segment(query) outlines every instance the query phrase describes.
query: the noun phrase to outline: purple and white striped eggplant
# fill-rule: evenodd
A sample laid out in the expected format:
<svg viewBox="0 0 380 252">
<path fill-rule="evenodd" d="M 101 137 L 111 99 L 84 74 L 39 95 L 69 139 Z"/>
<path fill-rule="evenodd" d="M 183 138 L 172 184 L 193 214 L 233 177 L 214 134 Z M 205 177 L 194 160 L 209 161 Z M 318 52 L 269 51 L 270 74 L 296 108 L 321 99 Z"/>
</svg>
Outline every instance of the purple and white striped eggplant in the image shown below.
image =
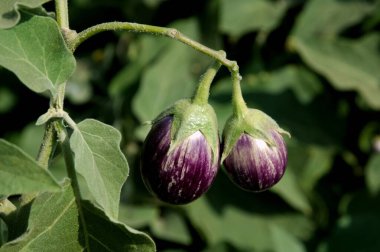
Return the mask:
<svg viewBox="0 0 380 252">
<path fill-rule="evenodd" d="M 186 204 L 198 198 L 209 189 L 217 173 L 220 159 L 219 154 L 219 140 L 215 114 L 209 105 L 204 108 L 191 104 L 186 100 L 182 100 L 174 106 L 175 107 L 162 115 L 154 122 L 151 130 L 145 140 L 141 157 L 141 171 L 143 180 L 149 191 L 162 201 L 172 204 Z"/>
<path fill-rule="evenodd" d="M 263 191 L 275 185 L 283 176 L 287 165 L 287 149 L 281 133 L 289 134 L 280 128 L 274 120 L 264 113 L 258 110 L 253 109 L 249 109 L 243 117 L 239 118 L 232 117 L 227 123 L 224 132 L 223 142 L 224 148 L 222 160 L 225 170 L 228 176 L 236 185 L 245 190 L 255 192 Z"/>
</svg>

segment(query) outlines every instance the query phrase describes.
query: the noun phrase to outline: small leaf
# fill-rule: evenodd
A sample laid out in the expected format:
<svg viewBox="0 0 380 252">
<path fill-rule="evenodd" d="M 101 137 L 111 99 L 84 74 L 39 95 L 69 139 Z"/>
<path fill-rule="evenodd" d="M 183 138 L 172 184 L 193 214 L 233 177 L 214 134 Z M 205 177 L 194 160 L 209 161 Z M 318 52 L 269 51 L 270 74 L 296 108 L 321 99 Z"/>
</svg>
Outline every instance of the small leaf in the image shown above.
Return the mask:
<svg viewBox="0 0 380 252">
<path fill-rule="evenodd" d="M 88 251 L 112 251 L 116 252 L 120 251 L 139 252 L 151 252 L 156 251 L 155 245 L 152 239 L 144 233 L 136 230 L 114 220 L 110 220 L 102 211 L 94 206 L 88 201 L 82 201 L 81 203 L 85 221 L 86 231 L 82 231 L 84 236 L 88 239 Z"/>
<path fill-rule="evenodd" d="M 66 81 L 73 72 L 75 68 L 75 58 L 66 46 L 57 24 L 52 18 L 46 17 L 25 15 L 22 21 L 16 26 L 10 29 L 4 30 L 0 30 L 0 65 L 11 71 L 29 88 L 35 92 L 42 92 L 49 90 L 55 95 L 56 86 Z"/>
<path fill-rule="evenodd" d="M 223 0 L 221 4 L 221 30 L 233 36 L 240 36 L 248 32 L 258 30 L 266 31 L 266 32 L 270 31 L 277 26 L 286 10 L 288 5 L 287 1 L 276 1 L 258 0 L 254 1 L 248 0 L 237 0 L 233 1 L 227 0 Z"/>
<path fill-rule="evenodd" d="M 15 194 L 27 193 L 45 191 L 58 191 L 62 189 L 49 172 L 41 167 L 28 155 L 18 147 L 4 140 L 0 139 L 0 176 L 1 180 L 0 187 L 0 194 L 8 195 Z"/>
<path fill-rule="evenodd" d="M 40 116 L 39 117 L 36 122 L 35 125 L 38 126 L 45 124 L 46 122 L 52 118 L 52 113 L 49 111 L 45 113 Z"/>
<path fill-rule="evenodd" d="M 368 163 L 365 170 L 365 177 L 367 186 L 369 189 L 371 193 L 375 194 L 380 192 L 380 154 L 376 153 L 378 154 L 373 154 L 368 162 Z"/>
<path fill-rule="evenodd" d="M 129 170 L 127 161 L 120 148 L 121 135 L 117 130 L 110 126 L 95 120 L 87 119 L 78 124 L 78 130 L 74 131 L 70 139 L 70 144 L 75 156 L 75 166 L 76 170 L 84 179 L 90 192 L 97 203 L 111 219 L 117 220 L 121 188 L 127 178 Z"/>
<path fill-rule="evenodd" d="M 10 28 L 17 24 L 20 20 L 20 14 L 18 9 L 22 6 L 24 6 L 30 8 L 36 8 L 51 0 L 5 0 L 7 1 L 2 1 L 2 3 L 0 6 L 0 29 L 3 29 Z"/>
<path fill-rule="evenodd" d="M 62 192 L 54 193 L 44 193 L 37 196 L 32 205 L 30 212 L 28 227 L 26 233 L 17 239 L 9 242 L 2 247 L 1 251 L 7 252 L 20 251 L 81 251 L 82 249 L 78 239 L 79 226 L 77 209 L 74 196 L 68 180 L 67 179 L 64 183 Z"/>
</svg>

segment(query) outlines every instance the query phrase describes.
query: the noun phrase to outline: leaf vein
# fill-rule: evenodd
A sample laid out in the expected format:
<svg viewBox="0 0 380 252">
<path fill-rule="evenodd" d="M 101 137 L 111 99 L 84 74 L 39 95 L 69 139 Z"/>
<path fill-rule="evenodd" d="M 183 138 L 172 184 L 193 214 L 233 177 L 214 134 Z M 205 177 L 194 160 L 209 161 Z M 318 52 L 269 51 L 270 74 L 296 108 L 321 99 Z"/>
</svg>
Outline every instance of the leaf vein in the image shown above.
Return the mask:
<svg viewBox="0 0 380 252">
<path fill-rule="evenodd" d="M 94 241 L 98 243 L 102 246 L 109 251 L 114 251 L 98 239 L 93 235 L 90 233 L 88 233 L 88 236 L 94 240 Z"/>
<path fill-rule="evenodd" d="M 21 251 L 25 251 L 31 244 L 44 234 L 51 230 L 54 226 L 64 215 L 75 202 L 75 198 L 73 198 L 63 210 L 57 217 L 49 226 L 45 228 L 45 230 L 32 239 L 27 243 L 25 245 Z"/>
</svg>

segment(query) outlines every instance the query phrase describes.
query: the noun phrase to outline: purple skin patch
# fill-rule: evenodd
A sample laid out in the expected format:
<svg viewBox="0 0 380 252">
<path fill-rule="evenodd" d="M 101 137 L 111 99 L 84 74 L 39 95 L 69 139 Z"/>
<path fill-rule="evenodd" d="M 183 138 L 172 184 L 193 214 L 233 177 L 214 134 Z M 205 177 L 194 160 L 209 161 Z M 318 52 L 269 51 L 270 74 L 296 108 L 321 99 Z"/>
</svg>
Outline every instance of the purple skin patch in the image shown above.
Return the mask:
<svg viewBox="0 0 380 252">
<path fill-rule="evenodd" d="M 284 140 L 280 134 L 273 130 L 272 137 L 276 146 L 269 146 L 263 139 L 256 139 L 247 134 L 242 134 L 235 145 L 232 150 L 223 162 L 225 169 L 229 177 L 233 182 L 244 190 L 256 192 L 263 191 L 275 185 L 283 176 L 287 163 L 287 151 Z"/>
<path fill-rule="evenodd" d="M 161 200 L 171 204 L 186 204 L 196 199 L 208 190 L 214 179 L 217 173 L 219 162 L 219 152 L 217 159 L 213 160 L 212 150 L 202 133 L 198 131 L 185 139 L 169 153 L 172 120 L 172 116 L 168 116 L 154 124 L 144 143 L 141 159 L 141 171 L 143 180 L 148 190 Z"/>
</svg>

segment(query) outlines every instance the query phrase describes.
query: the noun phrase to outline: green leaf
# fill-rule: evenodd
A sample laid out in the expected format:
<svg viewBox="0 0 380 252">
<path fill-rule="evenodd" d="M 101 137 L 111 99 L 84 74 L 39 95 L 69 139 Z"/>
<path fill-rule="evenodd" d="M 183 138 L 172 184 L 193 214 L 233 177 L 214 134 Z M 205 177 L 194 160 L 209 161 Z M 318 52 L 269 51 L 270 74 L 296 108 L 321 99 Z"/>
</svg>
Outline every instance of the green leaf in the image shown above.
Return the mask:
<svg viewBox="0 0 380 252">
<path fill-rule="evenodd" d="M 8 237 L 8 229 L 6 224 L 0 217 L 0 247 L 7 241 Z"/>
<path fill-rule="evenodd" d="M 367 165 L 365 169 L 365 175 L 366 183 L 368 188 L 371 193 L 376 194 L 380 192 L 380 154 L 376 153 L 378 154 L 373 154 L 369 160 Z"/>
<path fill-rule="evenodd" d="M 159 218 L 156 218 L 151 224 L 151 229 L 154 236 L 158 238 L 175 242 L 182 244 L 189 245 L 191 244 L 191 237 L 186 225 L 184 218 L 177 213 L 172 212 L 168 212 Z"/>
<path fill-rule="evenodd" d="M 313 192 L 314 187 L 321 177 L 331 170 L 333 162 L 333 158 L 335 153 L 334 149 L 330 148 L 327 146 L 318 146 L 310 144 L 309 145 L 304 143 L 300 142 L 293 138 L 292 140 L 288 140 L 288 168 L 296 177 L 297 184 L 301 187 L 303 191 L 309 194 Z"/>
<path fill-rule="evenodd" d="M 305 39 L 300 37 L 293 37 L 291 43 L 297 50 L 305 61 L 316 71 L 323 75 L 339 90 L 357 90 L 369 106 L 375 109 L 380 109 L 380 99 L 377 98 L 380 96 L 380 73 L 377 66 L 380 66 L 380 55 L 376 47 L 380 40 L 379 35 L 371 34 L 359 40 L 346 40 L 342 39 L 328 40 L 318 40 L 314 38 Z"/>
<path fill-rule="evenodd" d="M 273 251 L 280 252 L 289 252 L 287 251 L 299 252 L 306 251 L 306 249 L 303 245 L 302 243 L 301 243 L 287 232 L 287 231 L 280 227 L 276 225 L 271 225 L 270 229 L 272 236 L 274 247 Z"/>
<path fill-rule="evenodd" d="M 192 224 L 205 239 L 209 245 L 214 245 L 222 242 L 226 242 L 232 245 L 237 249 L 247 251 L 274 251 L 274 235 L 271 229 L 273 225 L 277 226 L 284 230 L 291 236 L 290 240 L 298 244 L 302 240 L 309 240 L 312 236 L 314 227 L 312 222 L 301 213 L 289 213 L 289 207 L 280 199 L 275 195 L 269 191 L 263 192 L 259 194 L 255 194 L 243 191 L 235 186 L 227 177 L 224 173 L 220 173 L 217 177 L 212 186 L 205 196 L 186 206 L 185 209 Z"/>
<path fill-rule="evenodd" d="M 20 131 L 19 131 L 7 139 L 8 140 L 18 146 L 25 152 L 29 155 L 33 157 L 35 157 L 38 155 L 39 147 L 43 138 L 44 132 L 44 127 L 38 126 L 37 126 L 33 123 L 31 123 L 27 125 Z"/>
<path fill-rule="evenodd" d="M 0 114 L 3 113 L 7 112 L 12 109 L 16 102 L 16 98 L 15 94 L 8 89 L 9 88 L 0 87 Z"/>
<path fill-rule="evenodd" d="M 322 92 L 323 88 L 322 84 L 314 73 L 308 70 L 304 67 L 295 65 L 288 65 L 280 69 L 272 72 L 259 72 L 257 75 L 249 74 L 243 78 L 246 80 L 246 85 L 251 86 L 254 91 L 259 91 L 268 93 L 273 94 L 277 94 L 283 92 L 288 89 L 292 90 L 296 96 L 300 103 L 304 104 L 309 103 L 313 100 L 313 98 Z"/>
<path fill-rule="evenodd" d="M 311 195 L 313 193 L 314 187 L 321 177 L 327 173 L 332 167 L 334 151 L 330 148 L 325 147 L 320 147 L 297 142 L 293 137 L 292 140 L 287 141 L 288 155 L 288 164 L 284 176 L 277 185 L 270 189 L 281 197 L 291 206 L 307 215 L 311 213 L 312 207 L 307 196 Z"/>
<path fill-rule="evenodd" d="M 133 110 L 142 122 L 152 120 L 157 116 L 165 109 L 181 98 L 187 98 L 191 96 L 196 85 L 194 79 L 190 73 L 193 51 L 177 41 L 168 41 L 169 47 L 161 52 L 160 57 L 151 67 L 147 69 L 144 75 L 139 89 L 133 100 Z M 182 21 L 170 26 L 176 28 L 188 36 L 194 39 L 198 37 L 197 33 L 196 22 L 193 18 L 189 20 Z"/>
<path fill-rule="evenodd" d="M 114 220 L 109 219 L 101 210 L 97 208 L 87 201 L 82 201 L 82 207 L 85 218 L 87 232 L 83 232 L 85 236 L 87 236 L 89 243 L 89 251 L 112 251 L 116 252 L 121 251 L 140 252 L 151 252 L 156 251 L 155 245 L 152 239 L 146 234 L 136 230 Z"/>
<path fill-rule="evenodd" d="M 314 36 L 319 38 L 322 37 L 333 37 L 335 36 L 344 29 L 356 23 L 362 19 L 372 11 L 374 10 L 374 6 L 368 1 L 351 1 L 329 0 L 312 0 L 307 2 L 306 6 L 297 20 L 294 32 L 298 36 L 303 37 Z M 318 23 L 314 21 L 318 19 Z M 327 11 L 320 11 L 322 10 L 329 10 Z"/>
<path fill-rule="evenodd" d="M 121 188 L 127 178 L 129 170 L 127 161 L 120 149 L 121 134 L 115 128 L 92 119 L 87 119 L 76 125 L 79 127 L 73 133 L 70 139 L 70 144 L 75 156 L 75 167 L 77 172 L 83 177 L 87 184 L 89 190 L 96 202 L 105 212 L 111 219 L 117 220 Z"/>
<path fill-rule="evenodd" d="M 48 90 L 55 95 L 56 86 L 66 81 L 73 72 L 75 68 L 75 58 L 66 46 L 57 24 L 52 18 L 36 16 L 29 16 L 25 15 L 23 19 L 18 25 L 6 30 L 0 30 L 0 65 L 11 71 L 29 88 L 35 92 L 43 92 Z"/>
<path fill-rule="evenodd" d="M 258 0 L 254 1 L 248 0 L 236 0 L 234 1 L 226 0 L 221 1 L 221 16 L 220 29 L 225 32 L 233 36 L 240 36 L 251 31 L 260 30 L 268 32 L 277 26 L 286 10 L 288 6 L 287 1 L 276 1 Z"/>
<path fill-rule="evenodd" d="M 10 28 L 17 24 L 20 20 L 20 14 L 19 9 L 22 5 L 23 6 L 30 8 L 36 8 L 49 1 L 51 0 L 3 0 L 1 5 L 0 6 L 0 29 L 3 29 Z"/>
<path fill-rule="evenodd" d="M 78 217 L 78 209 L 76 205 L 74 195 L 68 180 L 64 181 L 63 192 L 55 193 L 44 193 L 36 197 L 31 208 L 27 232 L 19 238 L 8 243 L 1 248 L 1 251 L 9 252 L 18 251 L 85 251 L 116 251 L 155 251 L 155 246 L 152 240 L 145 234 L 122 224 L 117 222 L 113 222 L 100 210 L 87 201 L 82 201 L 80 205 L 80 210 L 83 214 L 83 219 Z M 87 239 L 88 243 L 82 240 Z M 80 224 L 78 220 L 81 220 Z"/>
<path fill-rule="evenodd" d="M 50 173 L 50 172 L 39 166 L 34 160 L 18 147 L 4 140 L 0 139 L 0 176 L 1 180 L 0 187 L 0 194 L 6 195 L 26 193 L 45 191 L 58 191 L 62 189 Z"/>
<path fill-rule="evenodd" d="M 232 246 L 229 243 L 223 242 L 216 244 L 212 246 L 207 247 L 204 251 L 203 249 L 202 252 L 249 252 L 252 250 L 238 249 Z"/>
<path fill-rule="evenodd" d="M 380 109 L 380 73 L 377 66 L 380 65 L 380 54 L 378 49 L 378 45 L 380 38 L 377 34 L 372 34 L 368 33 L 360 39 L 345 39 L 338 37 L 339 33 L 345 29 L 357 23 L 372 11 L 374 10 L 374 4 L 366 1 L 362 1 L 314 0 L 309 2 L 297 21 L 295 28 L 290 37 L 289 44 L 291 48 L 297 50 L 307 64 L 330 81 L 333 86 L 339 90 L 354 90 L 358 92 L 364 100 L 371 108 Z M 319 11 L 322 9 L 328 9 L 329 11 Z"/>
<path fill-rule="evenodd" d="M 70 182 L 67 179 L 64 183 L 62 192 L 54 193 L 42 193 L 36 197 L 31 207 L 27 232 L 17 239 L 9 242 L 2 247 L 1 251 L 7 252 L 20 251 L 81 251 L 82 249 L 80 244 L 78 241 L 78 235 L 79 227 L 77 210 L 72 190 L 70 186 Z"/>
<path fill-rule="evenodd" d="M 152 222 L 159 216 L 159 212 L 157 208 L 150 206 L 143 205 L 139 206 L 135 205 L 129 205 L 121 204 L 119 208 L 119 221 L 128 225 L 134 228 L 140 228 L 146 226 L 147 226 Z"/>
<path fill-rule="evenodd" d="M 284 200 L 296 209 L 301 211 L 306 214 L 311 214 L 311 207 L 309 202 L 305 194 L 301 189 L 297 181 L 297 177 L 295 173 L 288 167 L 283 177 L 278 184 L 275 185 L 271 190 L 276 193 L 280 195 Z"/>
<path fill-rule="evenodd" d="M 249 251 L 306 251 L 302 244 L 292 233 L 288 231 L 287 227 L 277 224 L 275 216 L 258 214 L 241 210 L 233 206 L 228 205 L 222 208 L 214 209 L 206 199 L 202 197 L 187 207 L 191 220 L 196 227 L 201 230 L 211 244 L 217 244 L 223 241 L 229 242 L 239 248 L 246 249 Z"/>
<path fill-rule="evenodd" d="M 168 46 L 167 39 L 163 38 L 147 36 L 141 36 L 140 39 L 132 41 L 129 47 L 130 54 L 137 55 L 134 57 L 130 57 L 132 58 L 129 63 L 114 76 L 111 81 L 108 88 L 109 94 L 113 97 L 117 95 L 123 94 L 123 91 L 130 87 L 133 83 L 137 82 L 138 78 L 140 77 L 141 73 L 147 65 L 156 59 L 164 49 Z"/>
<path fill-rule="evenodd" d="M 66 97 L 70 100 L 71 103 L 78 105 L 83 104 L 89 101 L 93 94 L 92 87 L 90 83 L 91 73 L 89 63 L 87 63 L 83 60 L 78 60 L 77 63 L 76 68 L 73 74 L 68 81 L 66 86 L 65 93 Z"/>
</svg>

